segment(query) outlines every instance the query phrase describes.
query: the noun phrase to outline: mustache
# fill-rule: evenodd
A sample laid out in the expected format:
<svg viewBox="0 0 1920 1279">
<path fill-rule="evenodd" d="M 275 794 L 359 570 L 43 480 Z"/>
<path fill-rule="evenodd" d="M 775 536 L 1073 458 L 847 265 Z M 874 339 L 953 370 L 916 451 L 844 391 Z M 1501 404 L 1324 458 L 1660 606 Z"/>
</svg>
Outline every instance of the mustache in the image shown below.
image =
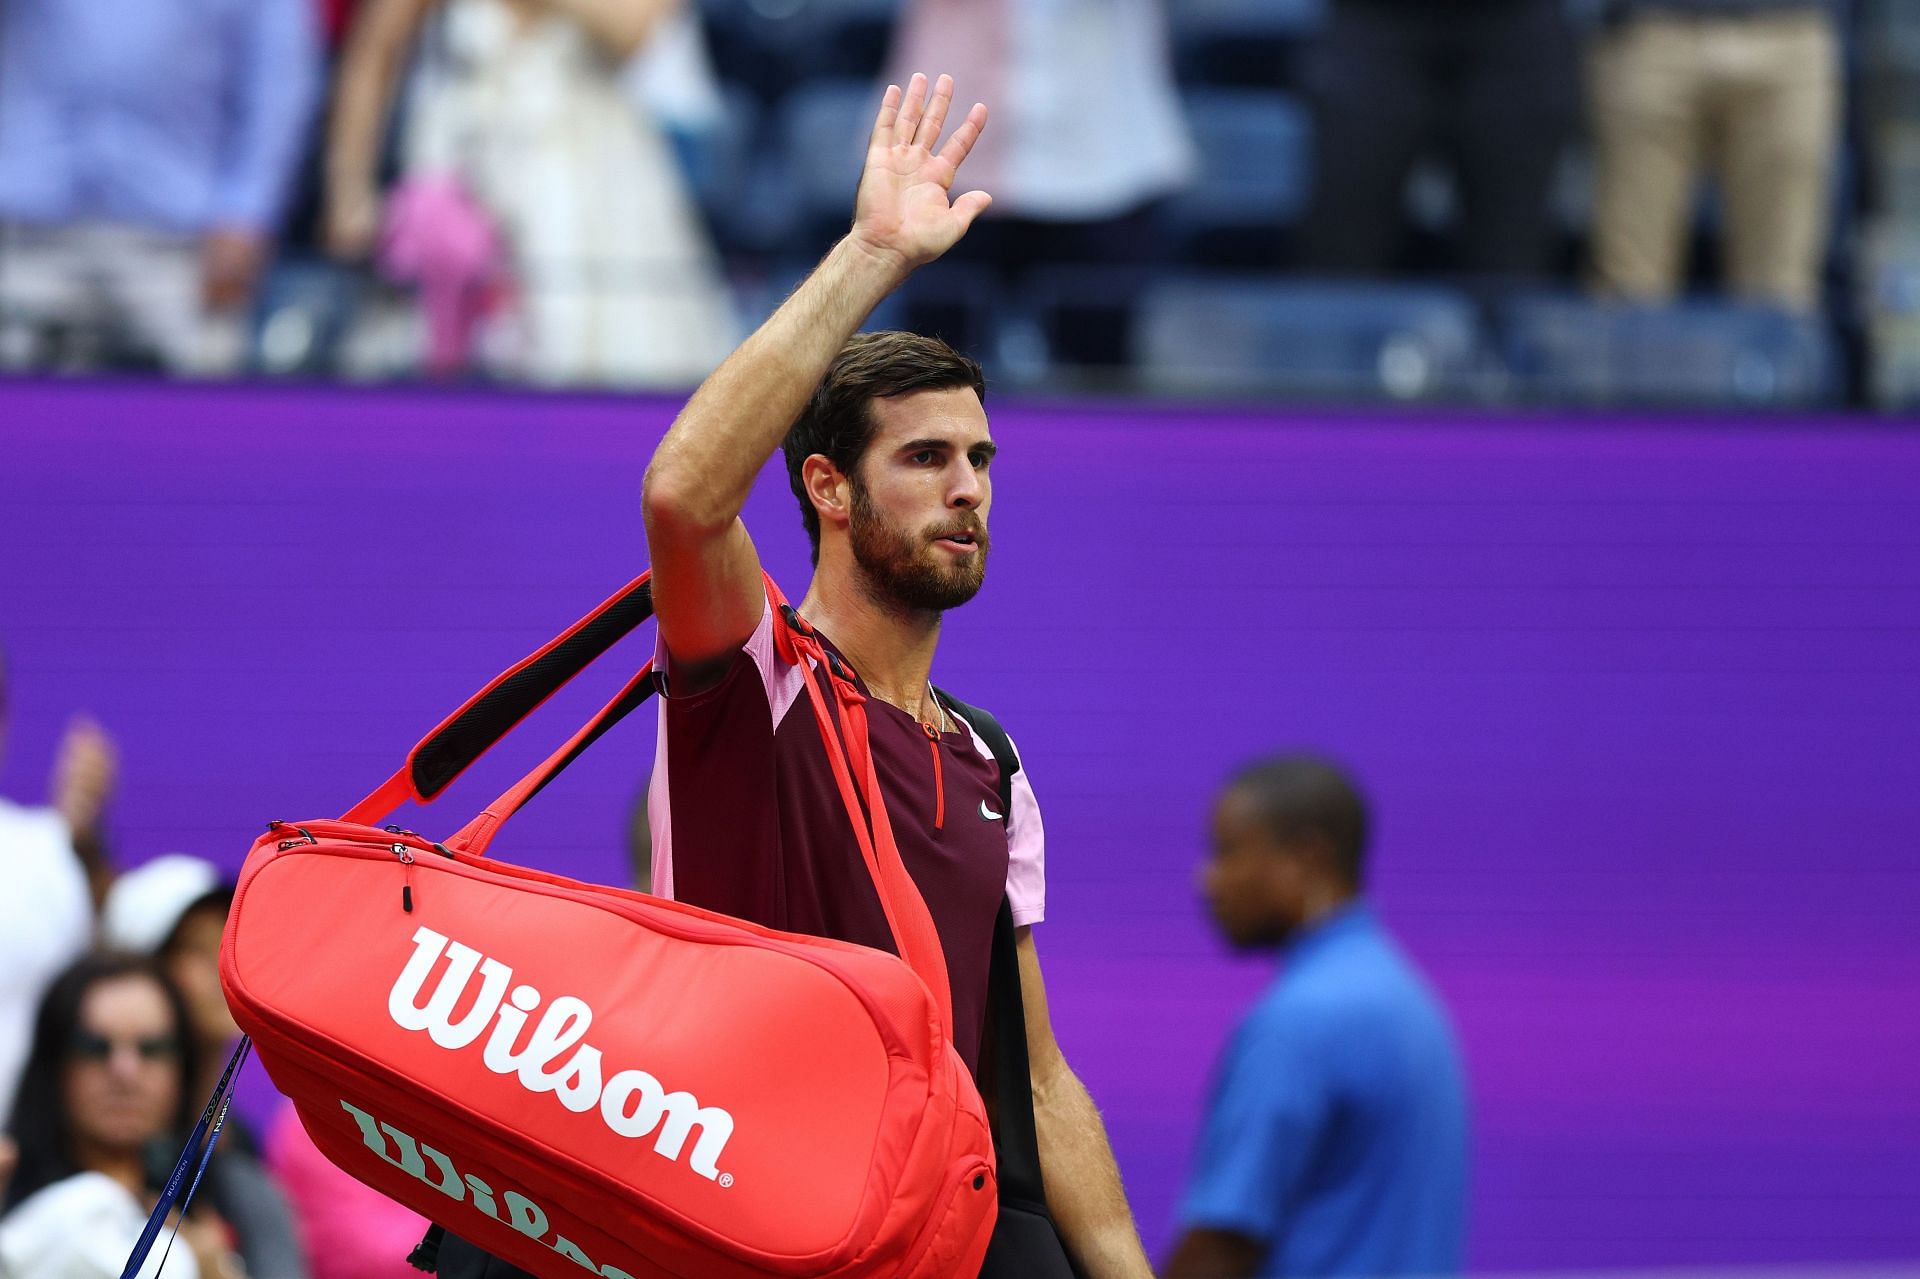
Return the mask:
<svg viewBox="0 0 1920 1279">
<path fill-rule="evenodd" d="M 984 550 L 989 548 L 990 538 L 984 523 L 977 515 L 970 514 L 964 519 L 939 526 L 927 534 L 929 541 L 959 535 L 968 536 Z"/>
</svg>

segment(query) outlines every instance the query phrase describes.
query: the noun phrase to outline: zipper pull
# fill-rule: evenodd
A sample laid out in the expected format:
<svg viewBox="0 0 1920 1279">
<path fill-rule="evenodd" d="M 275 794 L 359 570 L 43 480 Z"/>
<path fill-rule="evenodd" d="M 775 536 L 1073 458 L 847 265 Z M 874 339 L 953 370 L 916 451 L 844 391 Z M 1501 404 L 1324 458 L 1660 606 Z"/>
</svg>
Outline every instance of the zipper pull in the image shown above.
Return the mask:
<svg viewBox="0 0 1920 1279">
<path fill-rule="evenodd" d="M 403 867 L 402 903 L 404 912 L 412 914 L 414 907 L 411 880 L 413 866 L 415 859 L 411 850 L 405 844 L 395 843 L 390 845 L 390 849 L 396 856 Z"/>
<path fill-rule="evenodd" d="M 277 846 L 279 852 L 284 852 L 303 843 L 317 845 L 318 841 L 306 828 L 292 825 L 291 830 L 297 831 L 301 838 L 289 838 L 278 841 Z M 287 829 L 289 825 L 279 821 L 269 822 L 268 831 Z"/>
<path fill-rule="evenodd" d="M 931 751 L 935 785 L 935 803 L 934 826 L 936 830 L 944 830 L 944 788 L 943 771 L 938 732 L 932 727 L 923 723 L 921 727 L 927 736 Z"/>
</svg>

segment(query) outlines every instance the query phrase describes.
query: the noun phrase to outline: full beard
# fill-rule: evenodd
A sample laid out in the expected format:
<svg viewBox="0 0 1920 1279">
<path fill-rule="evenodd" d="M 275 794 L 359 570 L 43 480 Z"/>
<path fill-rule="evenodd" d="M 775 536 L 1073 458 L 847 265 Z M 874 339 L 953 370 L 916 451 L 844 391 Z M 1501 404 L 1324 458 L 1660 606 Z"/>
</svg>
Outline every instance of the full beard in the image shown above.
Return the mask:
<svg viewBox="0 0 1920 1279">
<path fill-rule="evenodd" d="M 873 504 L 864 486 L 856 479 L 852 482 L 849 527 L 850 548 L 875 600 L 902 612 L 939 612 L 965 604 L 975 596 L 983 584 L 989 540 L 985 526 L 973 512 L 964 513 L 917 536 L 885 521 Z M 959 563 L 943 563 L 930 542 L 943 533 L 964 531 L 972 537 L 977 552 Z"/>
</svg>

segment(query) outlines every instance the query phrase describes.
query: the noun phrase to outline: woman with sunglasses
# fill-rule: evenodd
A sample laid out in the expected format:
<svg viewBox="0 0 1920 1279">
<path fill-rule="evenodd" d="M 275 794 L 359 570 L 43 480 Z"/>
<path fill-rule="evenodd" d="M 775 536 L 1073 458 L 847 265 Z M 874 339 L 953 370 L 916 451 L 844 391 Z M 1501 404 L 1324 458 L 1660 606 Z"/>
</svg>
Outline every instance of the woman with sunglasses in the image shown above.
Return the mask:
<svg viewBox="0 0 1920 1279">
<path fill-rule="evenodd" d="M 187 1087 L 200 1073 L 185 1003 L 177 987 L 151 958 L 98 952 L 85 956 L 56 977 L 42 1001 L 8 1130 L 17 1146 L 17 1164 L 5 1194 L 6 1216 L 0 1219 L 0 1273 L 46 1279 L 111 1279 L 119 1273 L 195 1118 L 198 1103 Z M 158 1247 L 141 1274 L 172 1279 L 242 1279 L 246 1272 L 231 1244 L 229 1228 L 211 1208 L 194 1207 L 182 1224 L 179 1239 L 162 1271 Z"/>
</svg>

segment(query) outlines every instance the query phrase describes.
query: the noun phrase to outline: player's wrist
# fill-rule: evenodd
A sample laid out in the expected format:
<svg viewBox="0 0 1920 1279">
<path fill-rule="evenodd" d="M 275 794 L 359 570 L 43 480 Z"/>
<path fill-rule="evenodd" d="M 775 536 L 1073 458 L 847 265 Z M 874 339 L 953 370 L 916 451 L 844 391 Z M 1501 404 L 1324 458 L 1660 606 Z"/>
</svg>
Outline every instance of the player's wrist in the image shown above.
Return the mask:
<svg viewBox="0 0 1920 1279">
<path fill-rule="evenodd" d="M 901 284 L 919 264 L 900 249 L 865 234 L 856 227 L 840 240 L 831 256 L 839 256 L 843 270 L 849 272 L 854 279 L 868 283 L 880 289 L 879 297 L 883 297 Z"/>
</svg>

